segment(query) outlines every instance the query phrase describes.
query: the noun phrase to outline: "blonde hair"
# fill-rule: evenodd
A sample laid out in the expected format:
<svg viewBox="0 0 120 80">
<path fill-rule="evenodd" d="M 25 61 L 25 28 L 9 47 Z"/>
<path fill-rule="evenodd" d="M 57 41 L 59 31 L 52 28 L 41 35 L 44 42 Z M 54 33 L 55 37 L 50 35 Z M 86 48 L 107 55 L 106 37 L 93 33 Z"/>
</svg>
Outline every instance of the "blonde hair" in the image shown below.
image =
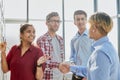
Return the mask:
<svg viewBox="0 0 120 80">
<path fill-rule="evenodd" d="M 107 14 L 103 12 L 98 12 L 94 14 L 90 17 L 89 22 L 94 25 L 95 25 L 95 26 L 99 31 L 101 34 L 106 35 L 110 32 L 113 26 L 113 22 L 110 16 Z"/>
</svg>

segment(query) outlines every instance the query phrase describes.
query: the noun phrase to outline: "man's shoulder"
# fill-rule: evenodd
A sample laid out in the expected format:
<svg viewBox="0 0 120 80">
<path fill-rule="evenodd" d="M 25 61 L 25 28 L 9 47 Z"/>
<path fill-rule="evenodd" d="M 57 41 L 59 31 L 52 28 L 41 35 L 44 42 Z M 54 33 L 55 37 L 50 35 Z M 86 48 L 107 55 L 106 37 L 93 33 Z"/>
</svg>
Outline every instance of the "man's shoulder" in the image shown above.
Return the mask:
<svg viewBox="0 0 120 80">
<path fill-rule="evenodd" d="M 41 35 L 37 40 L 46 40 L 47 39 L 47 35 L 45 34 Z"/>
<path fill-rule="evenodd" d="M 63 40 L 62 36 L 58 35 L 57 34 L 57 38 L 61 40 Z"/>
<path fill-rule="evenodd" d="M 78 37 L 77 35 L 74 35 L 71 40 L 72 41 L 76 40 Z"/>
</svg>

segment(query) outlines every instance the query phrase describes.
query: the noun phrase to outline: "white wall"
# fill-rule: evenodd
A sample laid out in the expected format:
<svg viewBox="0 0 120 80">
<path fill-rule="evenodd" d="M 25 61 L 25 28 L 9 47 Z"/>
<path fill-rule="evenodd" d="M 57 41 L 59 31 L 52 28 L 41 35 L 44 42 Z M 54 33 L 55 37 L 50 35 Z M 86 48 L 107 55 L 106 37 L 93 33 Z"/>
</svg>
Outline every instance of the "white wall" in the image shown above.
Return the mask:
<svg viewBox="0 0 120 80">
<path fill-rule="evenodd" d="M 47 31 L 47 26 L 46 28 L 45 21 L 46 15 L 50 12 L 55 11 L 59 12 L 62 21 L 62 0 L 29 0 L 29 8 L 30 6 L 29 14 L 29 18 L 32 19 L 38 19 L 41 21 L 29 21 L 35 26 L 36 32 L 36 38 L 34 42 L 36 42 L 36 40 L 39 36 L 43 34 Z M 70 55 L 70 42 L 71 38 L 75 35 L 77 31 L 77 27 L 74 25 L 73 20 L 73 14 L 75 10 L 81 9 L 86 11 L 88 15 L 88 19 L 90 15 L 93 14 L 93 1 L 95 0 L 68 0 L 64 0 L 65 2 L 65 21 L 65 55 L 66 60 L 68 60 Z M 5 2 L 5 18 L 10 19 L 26 19 L 26 9 L 27 11 L 26 4 L 27 0 L 4 0 Z M 6 39 L 8 44 L 7 49 L 8 50 L 10 49 L 12 45 L 17 44 L 19 44 L 19 33 L 20 23 L 6 23 Z M 116 14 L 116 1 L 114 0 L 98 0 L 98 11 L 102 11 L 106 12 L 112 16 L 115 16 Z M 110 32 L 109 37 L 114 46 L 115 46 L 116 50 L 118 49 L 118 41 L 117 35 L 118 37 L 117 30 L 117 22 L 116 18 L 113 19 L 114 23 L 114 26 L 112 31 Z M 56 32 L 62 36 L 63 28 L 61 23 L 59 30 L 60 31 Z M 9 80 L 9 72 L 6 76 L 6 73 L 4 79 L 5 80 Z M 2 72 L 0 69 L 0 80 L 4 80 L 1 78 L 3 78 Z M 109 2 L 109 3 L 106 7 L 106 3 Z M 66 21 L 69 20 L 71 21 Z M 16 6 L 17 4 L 17 8 Z"/>
</svg>

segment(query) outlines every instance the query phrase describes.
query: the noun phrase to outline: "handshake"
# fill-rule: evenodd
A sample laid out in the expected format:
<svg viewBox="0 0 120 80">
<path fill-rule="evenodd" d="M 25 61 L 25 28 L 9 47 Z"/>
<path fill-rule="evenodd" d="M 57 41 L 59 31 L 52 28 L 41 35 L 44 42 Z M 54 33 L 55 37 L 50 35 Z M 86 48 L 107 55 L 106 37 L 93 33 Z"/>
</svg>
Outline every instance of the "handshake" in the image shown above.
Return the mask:
<svg viewBox="0 0 120 80">
<path fill-rule="evenodd" d="M 70 66 L 76 66 L 74 65 L 76 64 L 72 63 L 63 62 L 59 64 L 59 70 L 64 74 L 68 73 L 69 71 L 70 73 Z M 73 74 L 72 80 L 87 80 L 87 78 L 80 76 L 75 76 L 77 75 L 74 76 Z"/>
<path fill-rule="evenodd" d="M 66 62 L 63 62 L 59 64 L 59 70 L 64 74 L 65 74 L 69 72 L 70 72 L 70 65 L 72 65 Z"/>
</svg>

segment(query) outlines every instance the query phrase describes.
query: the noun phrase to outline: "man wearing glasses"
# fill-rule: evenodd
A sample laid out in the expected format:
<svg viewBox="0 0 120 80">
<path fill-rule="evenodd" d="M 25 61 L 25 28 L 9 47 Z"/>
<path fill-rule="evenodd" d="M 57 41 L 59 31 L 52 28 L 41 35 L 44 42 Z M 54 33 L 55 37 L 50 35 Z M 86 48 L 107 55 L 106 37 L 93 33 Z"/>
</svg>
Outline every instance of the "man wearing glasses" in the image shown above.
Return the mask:
<svg viewBox="0 0 120 80">
<path fill-rule="evenodd" d="M 43 53 L 47 54 L 47 55 L 51 56 L 51 60 L 50 58 L 46 63 L 46 68 L 45 68 L 43 80 L 63 80 L 63 75 L 59 70 L 59 63 L 63 62 L 64 60 L 64 42 L 62 37 L 56 34 L 56 31 L 58 31 L 60 24 L 61 21 L 60 20 L 59 14 L 56 12 L 53 12 L 49 13 L 46 17 L 46 24 L 48 28 L 48 33 L 47 31 L 44 35 L 39 37 L 37 41 L 38 46 L 42 49 Z"/>
</svg>

